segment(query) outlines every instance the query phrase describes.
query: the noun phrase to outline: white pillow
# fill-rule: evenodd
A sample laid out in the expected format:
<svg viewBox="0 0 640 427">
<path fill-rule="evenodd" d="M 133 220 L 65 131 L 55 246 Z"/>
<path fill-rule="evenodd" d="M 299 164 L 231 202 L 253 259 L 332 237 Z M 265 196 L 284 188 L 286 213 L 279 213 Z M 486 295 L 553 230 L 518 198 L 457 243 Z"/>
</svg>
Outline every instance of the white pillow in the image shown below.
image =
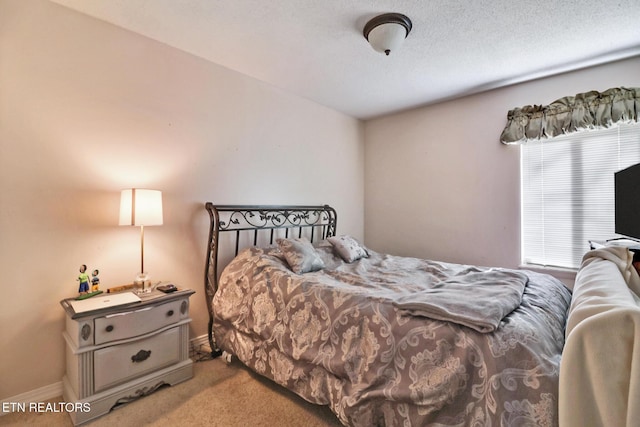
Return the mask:
<svg viewBox="0 0 640 427">
<path fill-rule="evenodd" d="M 357 240 L 350 236 L 346 235 L 329 237 L 327 240 L 332 244 L 335 250 L 345 262 L 350 263 L 364 257 L 368 257 L 368 253 L 366 250 Z"/>
</svg>

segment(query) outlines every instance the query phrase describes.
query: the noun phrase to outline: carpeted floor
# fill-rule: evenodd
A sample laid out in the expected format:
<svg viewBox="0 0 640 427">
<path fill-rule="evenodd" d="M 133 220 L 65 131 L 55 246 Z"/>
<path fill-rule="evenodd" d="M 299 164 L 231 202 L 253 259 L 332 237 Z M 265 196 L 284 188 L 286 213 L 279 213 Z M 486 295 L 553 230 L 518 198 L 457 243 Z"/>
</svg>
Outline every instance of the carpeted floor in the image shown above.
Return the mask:
<svg viewBox="0 0 640 427">
<path fill-rule="evenodd" d="M 116 426 L 120 427 L 139 426 L 222 426 L 226 427 L 243 426 L 275 426 L 336 427 L 342 425 L 326 406 L 313 405 L 274 383 L 255 374 L 235 360 L 230 365 L 219 359 L 201 361 L 194 364 L 194 375 L 192 379 L 172 387 L 165 387 L 150 395 L 128 404 L 117 407 L 104 416 L 84 425 L 94 427 Z M 12 413 L 0 417 L 0 426 L 41 426 L 45 427 L 73 426 L 67 413 Z"/>
</svg>

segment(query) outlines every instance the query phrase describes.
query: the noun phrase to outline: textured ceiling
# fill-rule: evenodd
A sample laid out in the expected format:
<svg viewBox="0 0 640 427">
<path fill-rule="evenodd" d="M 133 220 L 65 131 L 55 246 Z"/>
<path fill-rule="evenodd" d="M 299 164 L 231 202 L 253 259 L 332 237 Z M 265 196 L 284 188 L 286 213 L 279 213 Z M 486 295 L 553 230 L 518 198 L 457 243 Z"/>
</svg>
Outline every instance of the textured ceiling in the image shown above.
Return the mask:
<svg viewBox="0 0 640 427">
<path fill-rule="evenodd" d="M 50 0 L 193 54 L 354 117 L 365 119 L 468 94 L 640 54 L 640 0 L 393 0 Z M 363 26 L 371 17 L 388 12 L 404 13 L 413 20 L 413 30 L 401 48 L 387 57 L 372 50 L 362 35 Z"/>
</svg>

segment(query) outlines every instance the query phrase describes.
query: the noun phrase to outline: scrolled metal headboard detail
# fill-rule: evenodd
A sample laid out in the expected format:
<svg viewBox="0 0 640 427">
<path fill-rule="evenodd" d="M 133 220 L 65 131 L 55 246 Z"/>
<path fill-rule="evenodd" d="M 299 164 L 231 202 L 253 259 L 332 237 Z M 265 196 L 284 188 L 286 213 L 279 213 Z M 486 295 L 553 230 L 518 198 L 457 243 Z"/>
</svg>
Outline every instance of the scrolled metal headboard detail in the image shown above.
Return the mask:
<svg viewBox="0 0 640 427">
<path fill-rule="evenodd" d="M 213 357 L 217 357 L 221 352 L 215 344 L 213 334 L 213 313 L 212 300 L 218 288 L 220 244 L 220 233 L 227 232 L 235 233 L 234 240 L 235 244 L 234 254 L 238 255 L 240 248 L 241 235 L 247 234 L 253 237 L 253 246 L 258 246 L 259 235 L 267 233 L 269 244 L 273 244 L 276 236 L 275 230 L 284 230 L 284 237 L 295 236 L 300 237 L 304 234 L 313 242 L 328 238 L 336 235 L 336 229 L 337 215 L 335 209 L 327 205 L 310 206 L 298 205 L 215 205 L 208 201 L 205 205 L 210 217 L 209 237 L 207 247 L 205 275 L 205 297 L 209 314 L 208 337 Z"/>
</svg>

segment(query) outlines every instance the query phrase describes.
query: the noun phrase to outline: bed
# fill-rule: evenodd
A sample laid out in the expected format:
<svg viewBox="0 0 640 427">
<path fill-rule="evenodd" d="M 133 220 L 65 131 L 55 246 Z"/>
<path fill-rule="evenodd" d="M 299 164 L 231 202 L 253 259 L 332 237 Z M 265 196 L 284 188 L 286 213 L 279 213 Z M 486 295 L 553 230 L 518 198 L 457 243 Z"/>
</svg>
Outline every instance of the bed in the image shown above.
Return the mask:
<svg viewBox="0 0 640 427">
<path fill-rule="evenodd" d="M 213 353 L 227 352 L 258 373 L 291 390 L 312 403 L 328 405 L 345 426 L 492 425 L 558 425 L 559 372 L 571 291 L 553 277 L 531 271 L 471 266 L 383 254 L 366 247 L 350 236 L 336 234 L 337 213 L 330 206 L 218 206 L 207 202 L 211 223 L 207 248 L 205 290 L 210 317 L 209 338 Z M 223 246 L 232 248 L 224 254 Z"/>
</svg>

